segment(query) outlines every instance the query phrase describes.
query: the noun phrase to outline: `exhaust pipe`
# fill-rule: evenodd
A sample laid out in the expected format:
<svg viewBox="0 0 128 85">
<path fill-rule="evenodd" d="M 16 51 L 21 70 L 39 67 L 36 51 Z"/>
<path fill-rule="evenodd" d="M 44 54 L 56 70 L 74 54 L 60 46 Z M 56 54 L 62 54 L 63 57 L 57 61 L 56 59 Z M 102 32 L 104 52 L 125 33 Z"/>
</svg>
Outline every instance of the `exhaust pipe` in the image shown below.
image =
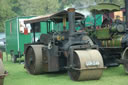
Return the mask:
<svg viewBox="0 0 128 85">
<path fill-rule="evenodd" d="M 68 15 L 69 27 L 69 35 L 72 35 L 74 33 L 75 25 L 75 8 L 69 8 L 68 11 Z"/>
</svg>

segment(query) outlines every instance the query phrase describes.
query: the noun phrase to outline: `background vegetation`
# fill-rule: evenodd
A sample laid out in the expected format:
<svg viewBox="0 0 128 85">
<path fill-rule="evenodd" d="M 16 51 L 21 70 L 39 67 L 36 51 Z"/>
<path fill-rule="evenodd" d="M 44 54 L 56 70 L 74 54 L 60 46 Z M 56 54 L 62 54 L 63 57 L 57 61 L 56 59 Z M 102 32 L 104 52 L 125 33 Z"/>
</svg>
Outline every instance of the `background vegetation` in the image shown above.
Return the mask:
<svg viewBox="0 0 128 85">
<path fill-rule="evenodd" d="M 62 10 L 67 7 L 73 6 L 73 5 L 77 6 L 86 5 L 84 6 L 89 5 L 95 3 L 95 2 L 97 3 L 101 2 L 99 3 L 106 1 L 104 2 L 108 2 L 111 0 L 0 0 L 0 32 L 4 32 L 4 23 L 7 19 L 18 16 L 28 16 L 35 15 L 39 16 L 37 15 L 42 15 L 55 12 L 61 10 Z M 124 6 L 123 0 L 112 0 L 112 2 L 118 4 L 122 7 Z"/>
</svg>

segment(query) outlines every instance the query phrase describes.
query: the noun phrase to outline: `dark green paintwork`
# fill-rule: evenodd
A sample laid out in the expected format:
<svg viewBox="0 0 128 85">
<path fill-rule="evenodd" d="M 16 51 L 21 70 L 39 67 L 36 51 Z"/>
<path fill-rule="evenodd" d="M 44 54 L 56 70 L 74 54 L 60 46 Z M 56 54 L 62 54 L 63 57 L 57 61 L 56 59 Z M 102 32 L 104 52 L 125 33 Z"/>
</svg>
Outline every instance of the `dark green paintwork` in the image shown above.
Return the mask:
<svg viewBox="0 0 128 85">
<path fill-rule="evenodd" d="M 94 24 L 94 17 L 92 16 L 87 16 L 85 20 L 85 26 L 87 27 L 95 25 Z M 101 26 L 102 24 L 102 15 L 101 14 L 97 14 L 96 17 L 96 26 Z"/>
<path fill-rule="evenodd" d="M 6 32 L 6 52 L 9 53 L 10 53 L 11 50 L 15 50 L 14 51 L 15 56 L 18 52 L 19 51 L 20 51 L 22 55 L 24 51 L 24 44 L 27 43 L 31 42 L 31 34 L 25 35 L 24 34 L 19 32 L 19 19 L 27 19 L 33 17 L 31 16 L 29 17 L 16 17 L 12 19 L 8 20 L 5 22 Z M 11 30 L 12 28 L 12 32 Z M 19 42 L 18 41 L 19 38 Z M 19 44 L 19 47 L 18 45 Z"/>
<path fill-rule="evenodd" d="M 108 28 L 100 28 L 102 29 L 97 29 L 96 31 L 96 35 L 97 39 L 110 39 L 110 35 L 109 30 Z"/>
<path fill-rule="evenodd" d="M 112 39 L 108 40 L 103 40 L 102 42 L 102 46 L 105 47 L 121 47 L 121 45 L 122 39 L 124 35 L 114 35 Z"/>
<path fill-rule="evenodd" d="M 13 19 L 6 21 L 5 25 L 6 27 L 6 52 L 9 53 L 10 53 L 10 49 L 11 51 L 12 49 L 16 51 L 13 52 L 17 53 L 16 52 L 18 49 L 17 44 L 18 46 L 17 42 L 18 44 L 17 39 L 17 29 L 13 29 L 13 28 L 17 28 L 17 24 L 16 26 L 17 22 L 17 18 L 13 18 Z M 12 30 L 11 32 L 10 26 L 12 23 Z"/>
<path fill-rule="evenodd" d="M 115 33 L 112 37 L 111 34 L 110 29 L 108 28 L 100 28 L 102 29 L 97 29 L 95 33 L 93 33 L 99 41 L 101 41 L 102 48 L 103 47 L 121 47 L 121 45 L 122 39 L 124 35 L 120 34 L 116 35 Z"/>
</svg>

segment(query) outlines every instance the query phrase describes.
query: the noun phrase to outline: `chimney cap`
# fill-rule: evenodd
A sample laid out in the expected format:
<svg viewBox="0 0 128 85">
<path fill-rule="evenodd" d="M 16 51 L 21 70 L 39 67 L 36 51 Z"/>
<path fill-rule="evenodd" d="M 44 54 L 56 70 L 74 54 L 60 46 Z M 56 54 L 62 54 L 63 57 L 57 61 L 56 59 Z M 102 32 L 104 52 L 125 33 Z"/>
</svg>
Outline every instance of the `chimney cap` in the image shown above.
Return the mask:
<svg viewBox="0 0 128 85">
<path fill-rule="evenodd" d="M 75 12 L 75 8 L 68 8 L 68 12 Z"/>
</svg>

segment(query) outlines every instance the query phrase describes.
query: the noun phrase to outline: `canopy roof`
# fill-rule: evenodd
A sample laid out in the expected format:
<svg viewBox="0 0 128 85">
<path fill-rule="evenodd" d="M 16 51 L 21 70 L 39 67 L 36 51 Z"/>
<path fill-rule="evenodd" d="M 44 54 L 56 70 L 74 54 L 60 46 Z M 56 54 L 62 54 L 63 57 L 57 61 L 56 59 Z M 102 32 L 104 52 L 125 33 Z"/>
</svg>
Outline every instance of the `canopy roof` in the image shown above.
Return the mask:
<svg viewBox="0 0 128 85">
<path fill-rule="evenodd" d="M 120 6 L 115 4 L 109 3 L 102 3 L 98 4 L 94 6 L 92 6 L 88 8 L 92 13 L 101 14 L 106 12 L 107 13 L 114 12 L 115 11 L 119 11 L 120 10 Z"/>
<path fill-rule="evenodd" d="M 24 22 L 25 24 L 30 23 L 34 23 L 38 22 L 52 20 L 50 21 L 57 22 L 62 22 L 63 20 L 63 18 L 65 15 L 68 21 L 68 11 L 67 10 L 63 10 L 63 11 L 56 13 L 48 15 L 36 17 L 30 19 L 26 19 Z M 75 13 L 75 19 L 77 20 L 84 19 L 84 15 L 80 13 L 76 12 Z"/>
</svg>

